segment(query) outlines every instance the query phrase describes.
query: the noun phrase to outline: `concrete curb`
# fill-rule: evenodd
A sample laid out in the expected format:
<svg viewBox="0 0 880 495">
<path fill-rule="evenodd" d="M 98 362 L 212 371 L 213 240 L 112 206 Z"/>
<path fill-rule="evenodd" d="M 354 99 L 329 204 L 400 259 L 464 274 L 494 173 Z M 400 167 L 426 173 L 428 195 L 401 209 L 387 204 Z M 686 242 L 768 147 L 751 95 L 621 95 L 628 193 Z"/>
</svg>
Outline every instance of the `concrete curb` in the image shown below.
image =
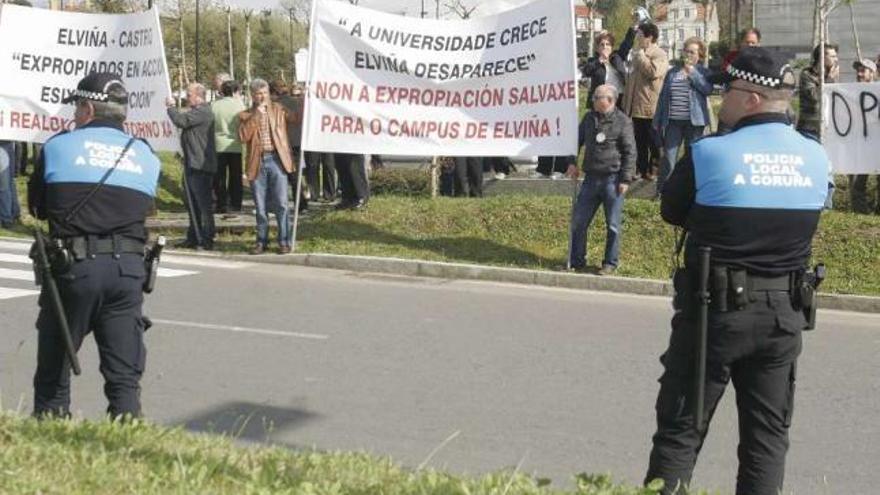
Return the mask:
<svg viewBox="0 0 880 495">
<path fill-rule="evenodd" d="M 212 254 L 207 256 L 238 261 L 285 265 L 292 265 L 359 272 L 453 279 L 490 281 L 573 289 L 657 296 L 672 296 L 672 282 L 648 279 L 568 273 L 545 270 L 537 270 L 454 263 L 365 256 L 356 256 L 315 253 L 280 256 L 276 254 L 254 255 L 230 254 Z M 866 313 L 880 313 L 880 297 L 820 293 L 819 298 L 819 308 Z M 204 254 L 187 251 L 170 251 L 173 255 L 204 256 Z"/>
</svg>

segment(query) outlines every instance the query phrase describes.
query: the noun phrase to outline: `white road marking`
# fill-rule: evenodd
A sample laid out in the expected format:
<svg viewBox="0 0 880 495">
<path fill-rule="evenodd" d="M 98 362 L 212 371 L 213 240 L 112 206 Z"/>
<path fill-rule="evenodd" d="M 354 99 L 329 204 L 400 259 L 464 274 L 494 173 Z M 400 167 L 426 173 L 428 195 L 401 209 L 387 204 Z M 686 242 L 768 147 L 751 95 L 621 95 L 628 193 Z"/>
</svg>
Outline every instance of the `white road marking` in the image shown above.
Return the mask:
<svg viewBox="0 0 880 495">
<path fill-rule="evenodd" d="M 23 270 L 16 270 L 10 269 L 0 268 L 0 279 L 25 280 L 34 281 L 34 275 L 33 271 Z"/>
<path fill-rule="evenodd" d="M 193 275 L 199 273 L 195 271 L 181 270 L 160 267 L 158 270 L 158 276 L 164 278 L 170 278 L 184 276 Z"/>
<path fill-rule="evenodd" d="M 5 249 L 17 251 L 29 251 L 31 243 L 27 242 L 20 242 L 0 241 L 0 249 Z"/>
<path fill-rule="evenodd" d="M 35 295 L 39 294 L 39 291 L 23 289 L 9 288 L 0 287 L 0 300 Z"/>
<path fill-rule="evenodd" d="M 155 324 L 162 324 L 212 330 L 217 330 L 241 333 L 249 333 L 267 335 L 290 337 L 317 340 L 325 340 L 330 339 L 328 335 L 293 332 L 287 332 L 276 330 L 243 327 L 181 321 L 160 319 L 154 319 L 151 320 Z"/>
<path fill-rule="evenodd" d="M 224 260 L 219 258 L 216 259 L 208 257 L 196 257 L 166 254 L 161 256 L 161 262 L 174 264 L 209 267 L 218 268 L 237 269 L 245 268 L 253 266 L 253 263 L 240 262 Z"/>
<path fill-rule="evenodd" d="M 25 264 L 31 264 L 30 258 L 26 255 L 19 255 L 4 253 L 0 253 L 0 262 L 14 263 Z"/>
</svg>

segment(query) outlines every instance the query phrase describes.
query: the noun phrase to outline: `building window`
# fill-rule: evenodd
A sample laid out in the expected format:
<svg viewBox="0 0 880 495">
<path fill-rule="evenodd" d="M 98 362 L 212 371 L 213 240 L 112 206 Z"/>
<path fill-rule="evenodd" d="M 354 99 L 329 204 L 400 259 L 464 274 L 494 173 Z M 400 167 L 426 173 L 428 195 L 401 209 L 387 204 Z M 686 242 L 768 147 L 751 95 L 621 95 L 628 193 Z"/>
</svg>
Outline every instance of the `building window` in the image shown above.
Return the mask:
<svg viewBox="0 0 880 495">
<path fill-rule="evenodd" d="M 683 29 L 678 29 L 678 39 L 679 41 L 683 41 L 685 38 L 685 30 Z"/>
<path fill-rule="evenodd" d="M 670 40 L 669 29 L 664 29 L 662 32 L 662 39 L 663 41 L 668 43 L 669 38 Z"/>
<path fill-rule="evenodd" d="M 696 29 L 696 37 L 701 38 L 703 37 L 702 32 L 702 28 L 698 27 Z"/>
<path fill-rule="evenodd" d="M 684 18 L 690 18 L 690 9 L 684 9 Z"/>
<path fill-rule="evenodd" d="M 678 18 L 678 11 L 677 9 L 673 9 L 672 12 L 672 16 L 674 20 L 677 20 Z"/>
</svg>

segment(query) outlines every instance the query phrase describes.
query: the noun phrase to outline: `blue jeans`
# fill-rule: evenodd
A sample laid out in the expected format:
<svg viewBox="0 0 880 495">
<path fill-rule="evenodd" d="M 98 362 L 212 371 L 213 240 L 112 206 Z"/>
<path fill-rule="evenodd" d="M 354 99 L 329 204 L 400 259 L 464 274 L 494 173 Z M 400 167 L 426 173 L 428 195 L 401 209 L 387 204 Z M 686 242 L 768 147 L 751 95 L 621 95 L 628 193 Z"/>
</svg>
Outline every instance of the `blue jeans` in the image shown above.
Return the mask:
<svg viewBox="0 0 880 495">
<path fill-rule="evenodd" d="M 0 141 L 0 221 L 4 224 L 8 224 L 12 222 L 20 216 L 20 209 L 15 182 L 16 156 L 12 142 L 4 141 Z"/>
<path fill-rule="evenodd" d="M 271 210 L 275 214 L 278 225 L 278 242 L 280 246 L 290 246 L 291 234 L 290 214 L 288 200 L 288 177 L 281 164 L 280 160 L 276 154 L 263 155 L 260 169 L 255 180 L 251 182 L 256 210 L 256 227 L 257 243 L 265 247 L 268 243 L 269 226 L 268 219 L 268 211 Z"/>
<path fill-rule="evenodd" d="M 682 120 L 669 120 L 663 135 L 663 142 L 664 154 L 659 174 L 657 177 L 657 195 L 662 194 L 662 189 L 665 181 L 673 171 L 678 158 L 678 150 L 683 141 L 685 146 L 689 146 L 695 139 L 703 135 L 705 126 L 693 126 L 690 121 Z"/>
<path fill-rule="evenodd" d="M 603 265 L 617 267 L 620 247 L 621 222 L 624 200 L 624 196 L 617 193 L 618 179 L 616 174 L 604 176 L 586 176 L 582 184 L 573 209 L 571 222 L 570 243 L 570 267 L 575 268 L 583 268 L 586 264 L 586 249 L 587 231 L 601 203 L 603 207 L 607 226 L 606 241 Z"/>
</svg>

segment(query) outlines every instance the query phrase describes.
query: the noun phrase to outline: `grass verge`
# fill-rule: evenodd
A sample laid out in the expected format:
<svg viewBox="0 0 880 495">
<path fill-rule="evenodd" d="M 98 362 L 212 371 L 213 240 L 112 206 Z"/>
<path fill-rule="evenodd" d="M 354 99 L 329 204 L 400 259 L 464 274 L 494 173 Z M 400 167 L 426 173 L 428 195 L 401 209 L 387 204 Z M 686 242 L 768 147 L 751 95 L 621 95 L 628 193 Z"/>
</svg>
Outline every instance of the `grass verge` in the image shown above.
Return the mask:
<svg viewBox="0 0 880 495">
<path fill-rule="evenodd" d="M 539 269 L 556 269 L 564 264 L 567 252 L 570 199 L 560 196 L 504 196 L 479 199 L 389 196 L 375 196 L 365 212 L 330 212 L 305 217 L 300 224 L 298 251 L 458 262 Z M 829 277 L 821 290 L 834 293 L 880 296 L 880 219 L 878 215 L 862 215 L 836 209 L 824 213 L 814 244 L 814 259 L 823 261 L 829 266 Z M 671 255 L 675 240 L 674 230 L 659 219 L 659 203 L 628 198 L 625 207 L 619 276 L 667 279 L 671 271 Z M 184 211 L 180 189 L 181 169 L 176 157 L 162 152 L 163 170 L 157 201 L 159 217 Z M 225 252 L 246 252 L 254 241 L 253 232 L 237 233 L 221 232 L 216 246 Z M 588 236 L 588 262 L 595 265 L 601 261 L 604 244 L 604 220 L 599 213 Z M 834 208 L 848 208 L 847 178 L 839 175 Z M 0 236 L 27 236 L 31 218 L 25 217 L 25 225 L 9 230 L 0 229 Z M 19 190 L 23 193 L 25 178 L 19 178 Z M 168 231 L 169 237 L 181 236 L 179 231 Z"/>
<path fill-rule="evenodd" d="M 329 212 L 304 218 L 300 224 L 298 251 L 458 262 L 537 269 L 559 269 L 566 262 L 570 203 L 569 198 L 554 196 L 508 196 L 477 199 L 453 198 L 424 199 L 404 197 L 380 196 L 372 199 L 368 208 L 362 212 Z M 831 211 L 824 213 L 814 244 L 814 259 L 823 261 L 829 266 L 829 276 L 822 291 L 845 294 L 880 295 L 880 280 L 875 275 L 880 272 L 880 217 Z M 668 278 L 671 270 L 671 255 L 675 241 L 675 231 L 660 220 L 657 202 L 630 199 L 625 203 L 620 264 L 617 274 L 621 276 L 660 279 Z M 603 256 L 605 232 L 604 218 L 598 214 L 588 236 L 588 263 L 598 265 Z M 216 244 L 220 250 L 235 252 L 245 251 L 253 242 L 253 232 L 221 233 Z"/>
<path fill-rule="evenodd" d="M 129 423 L 70 420 L 37 421 L 0 411 L 0 439 L 5 447 L 0 450 L 0 492 L 10 495 L 41 493 L 86 494 L 90 495 L 127 493 L 148 494 L 304 494 L 470 495 L 483 494 L 535 495 L 649 495 L 658 493 L 659 482 L 648 488 L 615 485 L 608 475 L 579 475 L 575 477 L 574 489 L 565 491 L 549 486 L 549 480 L 534 478 L 513 470 L 501 471 L 473 478 L 457 476 L 429 469 L 415 470 L 404 468 L 390 460 L 361 453 L 324 453 L 316 451 L 295 451 L 274 447 L 244 447 L 236 445 L 227 437 L 188 433 L 178 428 L 170 429 L 139 421 Z"/>
</svg>

